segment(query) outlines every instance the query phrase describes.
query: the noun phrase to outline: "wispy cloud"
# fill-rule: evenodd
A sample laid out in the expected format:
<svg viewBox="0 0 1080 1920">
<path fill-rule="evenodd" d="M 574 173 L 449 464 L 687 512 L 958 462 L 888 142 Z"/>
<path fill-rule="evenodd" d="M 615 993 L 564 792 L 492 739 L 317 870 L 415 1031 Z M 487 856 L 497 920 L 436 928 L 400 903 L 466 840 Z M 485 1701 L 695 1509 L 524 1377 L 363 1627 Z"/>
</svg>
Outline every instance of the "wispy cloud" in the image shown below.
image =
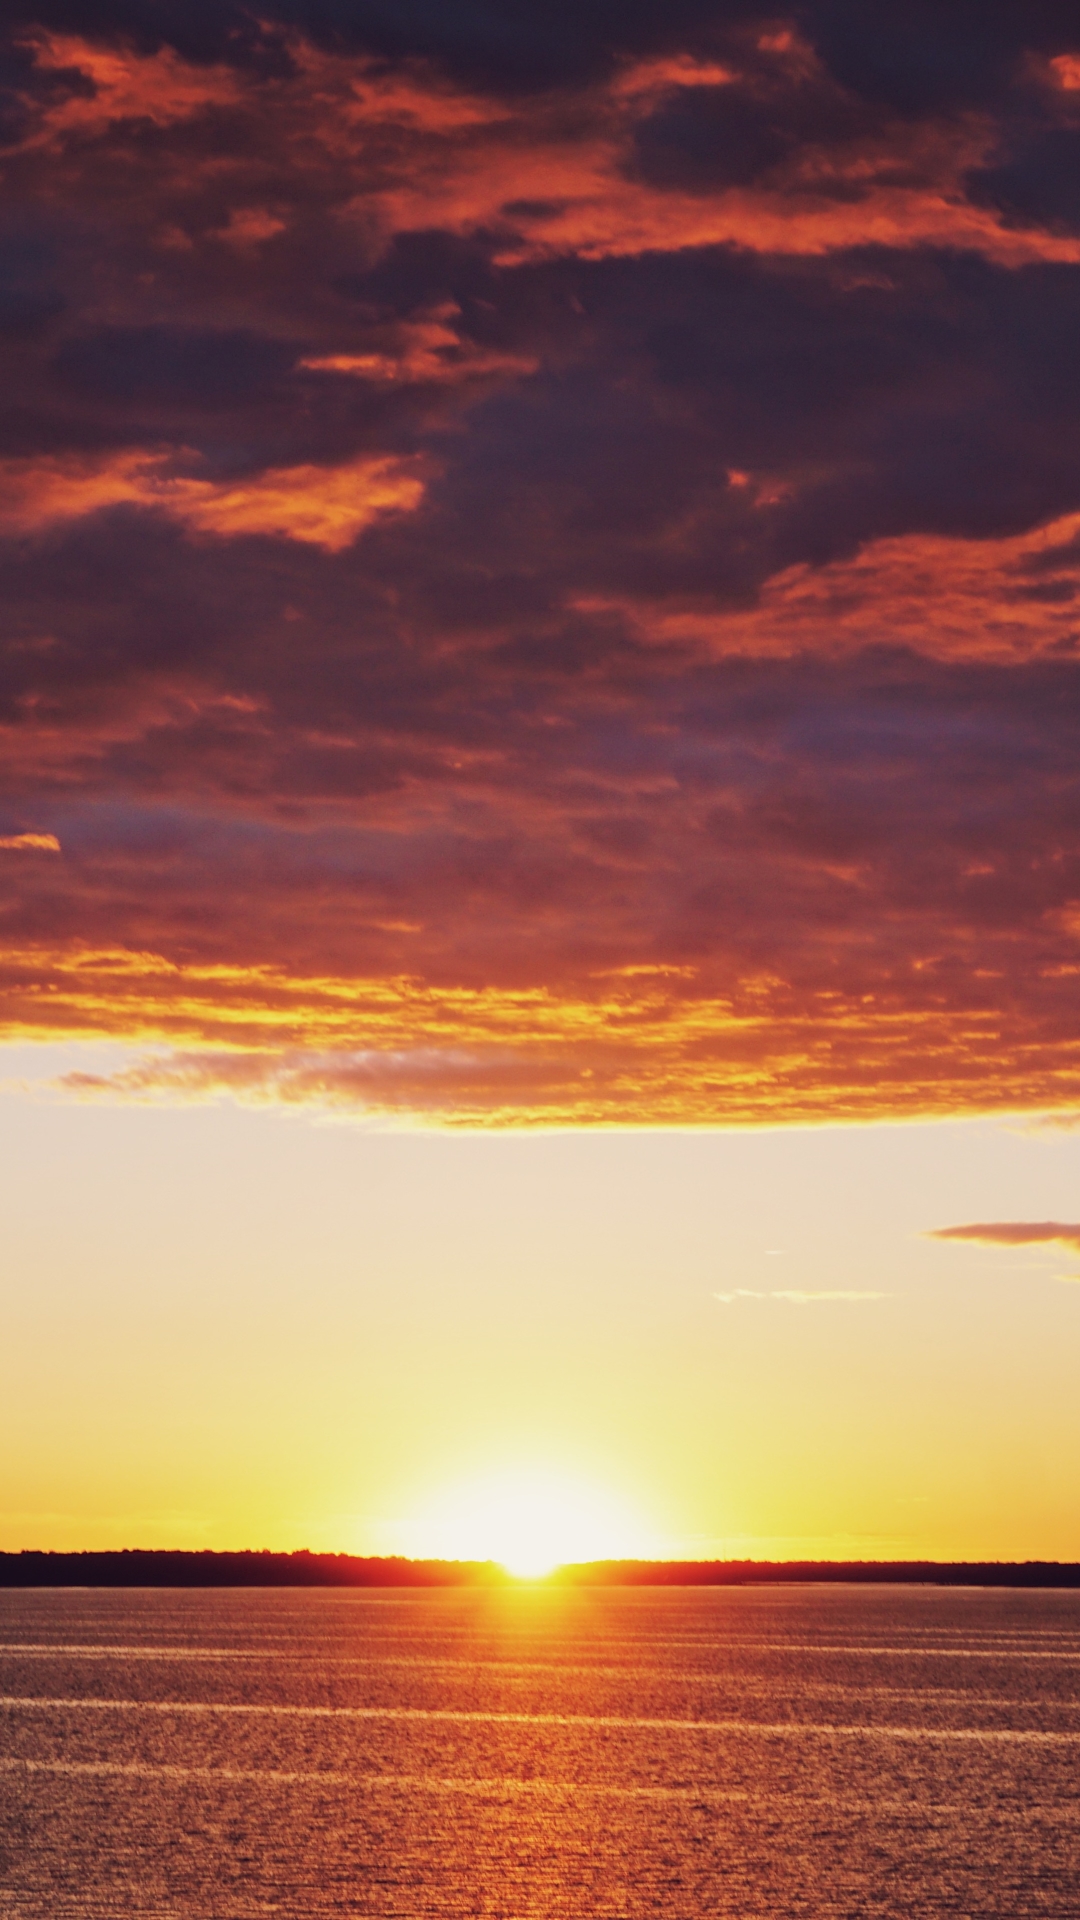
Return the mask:
<svg viewBox="0 0 1080 1920">
<path fill-rule="evenodd" d="M 868 1290 L 828 1289 L 823 1290 L 785 1289 L 763 1291 L 739 1288 L 729 1292 L 717 1292 L 712 1296 L 719 1302 L 728 1305 L 744 1299 L 763 1300 L 777 1300 L 799 1305 L 806 1305 L 824 1302 L 858 1302 L 884 1300 L 893 1296 L 884 1292 Z"/>
<path fill-rule="evenodd" d="M 223 482 L 171 471 L 167 457 L 137 451 L 96 459 L 0 460 L 0 531 L 34 532 L 114 506 L 131 505 L 158 510 L 195 531 L 225 538 L 259 534 L 313 543 L 335 554 L 350 544 L 362 530 L 383 514 L 415 510 L 424 488 L 409 462 L 383 458 L 356 461 L 336 469 L 308 464 L 287 469 L 270 469 L 250 478 Z"/>
<path fill-rule="evenodd" d="M 945 1241 L 964 1242 L 1006 1248 L 1044 1245 L 1066 1247 L 1080 1255 L 1080 1223 L 1055 1221 L 1019 1222 L 1014 1221 L 965 1224 L 932 1231 L 926 1236 Z M 1080 1284 L 1080 1272 L 1054 1274 L 1054 1279 L 1067 1284 Z"/>
<path fill-rule="evenodd" d="M 1080 1253 L 1080 1224 L 1057 1221 L 1029 1222 L 1013 1222 L 969 1223 L 930 1231 L 926 1237 L 947 1241 L 956 1241 L 1010 1247 L 1045 1244 L 1060 1244 Z"/>
<path fill-rule="evenodd" d="M 15 852 L 42 852 L 57 853 L 61 852 L 60 842 L 54 834 L 30 831 L 0 837 L 0 850 Z"/>
</svg>

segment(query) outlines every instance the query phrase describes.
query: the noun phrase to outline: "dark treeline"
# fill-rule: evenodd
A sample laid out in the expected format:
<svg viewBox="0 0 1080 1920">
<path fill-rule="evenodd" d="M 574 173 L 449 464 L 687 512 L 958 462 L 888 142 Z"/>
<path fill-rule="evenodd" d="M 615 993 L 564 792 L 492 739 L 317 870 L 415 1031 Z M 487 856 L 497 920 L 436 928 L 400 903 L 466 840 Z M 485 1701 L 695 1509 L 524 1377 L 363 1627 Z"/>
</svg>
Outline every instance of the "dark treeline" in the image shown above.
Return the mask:
<svg viewBox="0 0 1080 1920">
<path fill-rule="evenodd" d="M 1080 1564 L 1040 1562 L 969 1563 L 907 1562 L 761 1562 L 755 1561 L 679 1562 L 593 1562 L 561 1569 L 556 1577 L 569 1583 L 587 1585 L 664 1585 L 697 1586 L 796 1583 L 839 1584 L 845 1583 L 1080 1588 Z"/>
<path fill-rule="evenodd" d="M 363 1558 L 346 1554 L 244 1550 L 235 1552 L 130 1549 L 119 1551 L 54 1552 L 28 1551 L 0 1555 L 0 1586 L 205 1587 L 441 1587 L 501 1584 L 507 1577 L 494 1563 L 411 1560 L 403 1557 Z"/>
<path fill-rule="evenodd" d="M 402 1557 L 364 1558 L 342 1554 L 144 1550 L 102 1552 L 24 1552 L 0 1554 L 0 1587 L 264 1587 L 439 1588 L 514 1584 L 512 1577 L 494 1562 L 417 1561 Z M 709 1586 L 798 1583 L 922 1584 L 1035 1588 L 1080 1588 L 1080 1564 L 1031 1561 L 1022 1563 L 682 1561 L 605 1561 L 562 1567 L 550 1579 L 573 1586 Z"/>
</svg>

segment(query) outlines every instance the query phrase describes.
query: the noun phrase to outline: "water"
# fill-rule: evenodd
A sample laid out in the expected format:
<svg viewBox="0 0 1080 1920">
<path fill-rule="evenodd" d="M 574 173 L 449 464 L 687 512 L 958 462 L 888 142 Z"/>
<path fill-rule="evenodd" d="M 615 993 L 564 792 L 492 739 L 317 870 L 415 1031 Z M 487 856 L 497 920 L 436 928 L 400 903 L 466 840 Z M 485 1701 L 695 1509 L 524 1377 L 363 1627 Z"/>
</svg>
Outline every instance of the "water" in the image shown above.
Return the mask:
<svg viewBox="0 0 1080 1920">
<path fill-rule="evenodd" d="M 1080 1595 L 903 1589 L 568 1591 L 538 1589 L 448 1592 L 0 1592 L 0 1915 L 25 1920 L 248 1920 L 248 1916 L 505 1916 L 510 1920 L 662 1915 L 665 1919 L 971 1915 L 1080 1917 Z"/>
</svg>

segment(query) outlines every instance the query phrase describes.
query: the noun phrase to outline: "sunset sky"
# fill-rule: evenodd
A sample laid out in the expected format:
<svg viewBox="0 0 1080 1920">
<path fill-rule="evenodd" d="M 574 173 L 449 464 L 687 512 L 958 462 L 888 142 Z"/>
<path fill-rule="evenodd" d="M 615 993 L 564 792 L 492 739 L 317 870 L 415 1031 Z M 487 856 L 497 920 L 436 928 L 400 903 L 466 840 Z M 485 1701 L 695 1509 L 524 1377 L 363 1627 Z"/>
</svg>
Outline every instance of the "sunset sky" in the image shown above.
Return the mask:
<svg viewBox="0 0 1080 1920">
<path fill-rule="evenodd" d="M 10 0 L 0 80 L 0 1165 L 3 1169 L 0 1546 L 305 1546 L 373 1552 L 498 1553 L 516 1512 L 572 1551 L 853 1557 L 1080 1555 L 1080 18 L 1060 0 L 826 1 L 773 11 L 745 0 L 460 0 L 266 0 Z"/>
</svg>

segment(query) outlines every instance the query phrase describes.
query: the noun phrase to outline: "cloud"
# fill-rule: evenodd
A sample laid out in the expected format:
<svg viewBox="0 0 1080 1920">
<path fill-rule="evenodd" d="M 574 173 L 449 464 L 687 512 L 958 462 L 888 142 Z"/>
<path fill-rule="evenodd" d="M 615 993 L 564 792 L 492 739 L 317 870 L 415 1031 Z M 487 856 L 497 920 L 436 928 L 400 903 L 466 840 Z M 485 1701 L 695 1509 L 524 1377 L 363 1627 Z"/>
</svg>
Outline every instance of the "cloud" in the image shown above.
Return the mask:
<svg viewBox="0 0 1080 1920">
<path fill-rule="evenodd" d="M 0 277 L 5 392 L 0 407 L 0 800 L 8 826 L 0 1010 L 8 1036 L 109 1036 L 130 1048 L 125 1070 L 75 1087 L 82 1098 L 235 1098 L 473 1125 L 776 1123 L 996 1110 L 1076 1112 L 1075 988 L 1080 969 L 1080 422 L 1080 232 L 1062 169 L 1080 129 L 1075 18 L 1058 5 L 875 15 L 860 7 L 808 5 L 786 24 L 754 5 L 713 6 L 530 8 L 509 17 L 462 9 L 188 6 L 168 16 L 138 0 L 19 0 L 10 16 Z"/>
<path fill-rule="evenodd" d="M 823 1302 L 857 1302 L 887 1299 L 890 1295 L 882 1292 L 853 1290 L 813 1290 L 787 1289 L 764 1291 L 745 1289 L 737 1289 L 726 1293 L 718 1292 L 712 1296 L 723 1304 L 732 1304 L 741 1299 L 770 1300 L 779 1300 L 798 1305 L 805 1305 Z"/>
<path fill-rule="evenodd" d="M 882 1292 L 871 1291 L 836 1290 L 802 1291 L 798 1290 L 780 1290 L 772 1297 L 781 1298 L 799 1304 L 808 1304 L 820 1301 L 858 1301 L 886 1299 L 892 1296 Z"/>
<path fill-rule="evenodd" d="M 902 648 L 948 661 L 997 661 L 1004 665 L 1071 650 L 1076 642 L 1080 578 L 1080 520 L 1072 515 L 1018 534 L 991 540 L 919 533 L 866 541 L 855 554 L 817 565 L 800 562 L 771 576 L 750 606 L 718 608 L 704 597 L 663 600 L 614 594 L 585 603 L 593 610 L 619 615 L 646 644 L 694 644 L 716 654 L 785 657 L 804 651 L 852 654 L 865 650 L 869 633 L 879 646 Z"/>
<path fill-rule="evenodd" d="M 70 519 L 123 504 L 155 509 L 193 531 L 230 539 L 245 535 L 279 536 L 317 545 L 332 553 L 341 551 L 381 514 L 414 510 L 423 493 L 423 482 L 402 462 L 387 458 L 373 459 L 338 468 L 321 468 L 311 465 L 267 470 L 248 479 L 218 482 L 177 473 L 168 456 L 127 453 L 92 461 L 75 457 L 0 462 L 0 529 L 33 534 Z"/>
<path fill-rule="evenodd" d="M 1062 1244 L 1080 1253 L 1080 1223 L 1046 1222 L 1013 1222 L 979 1223 L 934 1230 L 927 1236 L 943 1240 L 968 1241 L 984 1244 L 1008 1247 L 1044 1244 Z"/>
<path fill-rule="evenodd" d="M 173 47 L 101 44 L 102 19 L 84 36 L 37 29 L 19 42 L 35 56 L 26 92 L 27 131 L 15 151 L 27 162 L 74 158 L 90 174 L 107 156 L 139 154 L 174 215 L 166 230 L 188 247 L 202 239 L 250 261 L 267 242 L 285 242 L 314 200 L 352 225 L 361 244 L 402 231 L 490 235 L 506 263 L 571 256 L 598 259 L 721 245 L 811 257 L 862 245 L 960 247 L 1004 263 L 1080 259 L 1080 233 L 1063 229 L 1056 202 L 1020 222 L 995 183 L 993 135 L 984 118 L 957 107 L 934 120 L 863 98 L 831 73 L 809 38 L 756 31 L 729 17 L 721 60 L 691 53 L 636 57 L 628 44 L 616 69 L 588 72 L 569 98 L 456 84 L 428 58 L 380 62 L 375 35 L 321 44 L 309 15 L 307 35 L 285 27 L 270 66 L 212 61 L 187 62 Z M 214 138 L 227 125 L 238 143 L 226 179 L 213 157 Z M 191 139 L 204 126 L 205 154 Z"/>
<path fill-rule="evenodd" d="M 0 837 L 0 850 L 20 852 L 61 852 L 60 844 L 55 835 L 46 833 L 37 833 L 30 831 Z"/>
<path fill-rule="evenodd" d="M 160 128 L 237 103 L 240 93 L 238 76 L 226 66 L 195 66 L 174 48 L 165 46 L 133 56 L 132 46 L 100 44 L 78 34 L 48 32 L 35 24 L 19 43 L 31 53 L 39 74 L 62 83 L 53 90 L 44 90 L 47 103 L 41 123 L 30 136 L 29 146 L 59 146 L 73 137 L 94 133 L 111 124 L 147 121 Z"/>
</svg>

